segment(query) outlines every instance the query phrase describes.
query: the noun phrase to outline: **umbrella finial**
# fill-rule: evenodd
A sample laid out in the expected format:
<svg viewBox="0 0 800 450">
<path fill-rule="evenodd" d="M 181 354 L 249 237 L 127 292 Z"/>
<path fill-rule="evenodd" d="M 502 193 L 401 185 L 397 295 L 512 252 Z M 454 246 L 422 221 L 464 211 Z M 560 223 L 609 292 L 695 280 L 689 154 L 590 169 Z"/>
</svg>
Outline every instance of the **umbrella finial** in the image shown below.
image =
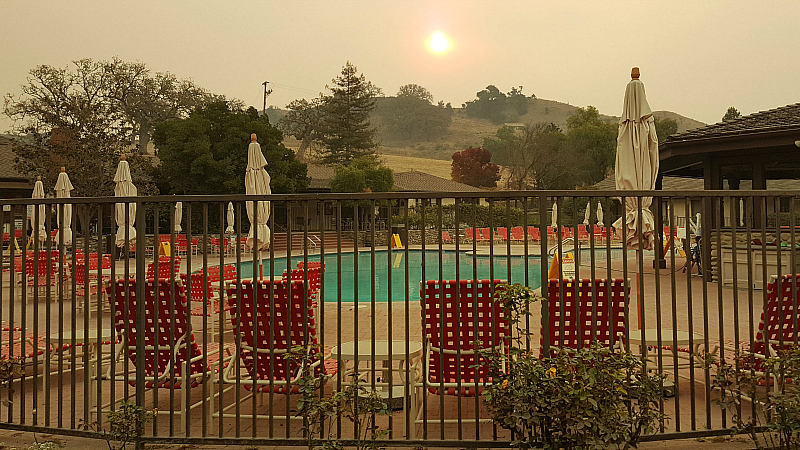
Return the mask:
<svg viewBox="0 0 800 450">
<path fill-rule="evenodd" d="M 640 76 L 640 71 L 638 67 L 633 67 L 631 70 L 631 77 L 632 79 L 636 79 L 638 80 Z"/>
<path fill-rule="evenodd" d="M 255 142 L 257 141 L 257 137 L 256 133 L 252 133 L 250 137 L 251 138 L 251 142 Z"/>
<path fill-rule="evenodd" d="M 121 161 L 125 161 L 127 157 L 126 158 L 126 154 L 122 154 L 120 158 Z"/>
<path fill-rule="evenodd" d="M 41 176 L 37 176 L 37 181 L 41 181 Z"/>
<path fill-rule="evenodd" d="M 60 172 L 63 173 L 65 173 L 65 167 L 63 166 L 60 167 Z"/>
</svg>

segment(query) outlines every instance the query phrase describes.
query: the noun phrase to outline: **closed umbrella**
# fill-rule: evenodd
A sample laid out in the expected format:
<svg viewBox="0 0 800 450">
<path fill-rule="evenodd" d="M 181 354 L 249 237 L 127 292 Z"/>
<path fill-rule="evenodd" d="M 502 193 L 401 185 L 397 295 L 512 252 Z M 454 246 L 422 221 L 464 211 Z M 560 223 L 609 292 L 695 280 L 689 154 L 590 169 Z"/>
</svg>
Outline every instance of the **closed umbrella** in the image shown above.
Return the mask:
<svg viewBox="0 0 800 450">
<path fill-rule="evenodd" d="M 58 208 L 58 223 L 59 229 L 55 237 L 56 243 L 60 243 L 63 235 L 63 243 L 66 245 L 72 245 L 72 232 L 71 228 L 72 204 L 64 204 L 63 209 L 63 218 L 61 215 L 61 207 Z M 57 198 L 70 198 L 73 187 L 67 174 L 64 167 L 62 167 L 54 188 Z"/>
<path fill-rule="evenodd" d="M 175 233 L 180 233 L 182 230 L 181 224 L 182 220 L 182 202 L 176 202 L 175 207 L 174 215 L 175 215 L 174 219 L 175 223 Z"/>
<path fill-rule="evenodd" d="M 235 216 L 233 203 L 230 201 L 227 210 L 227 227 L 225 233 L 229 234 L 233 234 L 234 230 Z"/>
<path fill-rule="evenodd" d="M 632 68 L 631 79 L 626 88 L 622 117 L 619 122 L 617 152 L 615 170 L 616 189 L 620 191 L 629 190 L 654 190 L 659 166 L 658 141 L 652 113 L 646 98 L 644 84 L 640 81 L 638 68 Z M 641 230 L 642 248 L 648 250 L 653 249 L 655 238 L 655 223 L 653 214 L 649 208 L 652 202 L 652 197 L 642 197 L 641 202 L 641 210 L 642 223 L 639 224 L 638 198 L 629 196 L 625 200 L 625 214 L 612 225 L 620 231 L 623 226 L 627 227 L 625 248 L 639 249 L 639 230 Z"/>
<path fill-rule="evenodd" d="M 115 206 L 115 220 L 118 227 L 115 239 L 115 243 L 117 247 L 124 247 L 126 243 L 126 228 L 128 233 L 127 237 L 132 243 L 136 237 L 136 231 L 133 225 L 135 221 L 136 207 L 136 203 L 117 203 Z M 129 165 L 124 154 L 122 155 L 114 179 L 116 184 L 115 191 L 115 196 L 120 197 L 132 197 L 138 195 L 138 191 L 132 182 Z M 126 204 L 128 208 L 128 222 L 126 222 Z"/>
<path fill-rule="evenodd" d="M 555 201 L 552 208 L 551 219 L 551 227 L 555 230 L 557 227 L 557 204 Z"/>
<path fill-rule="evenodd" d="M 256 140 L 256 135 L 252 133 L 248 151 L 248 162 L 245 177 L 246 195 L 266 195 L 271 194 L 270 177 L 264 168 L 267 164 L 260 147 Z M 250 230 L 247 239 L 247 245 L 257 251 L 269 249 L 270 230 L 267 224 L 270 212 L 270 203 L 266 201 L 260 201 L 254 206 L 252 201 L 246 203 L 248 217 L 250 221 Z M 254 223 L 255 209 L 257 207 L 257 223 Z"/>
<path fill-rule="evenodd" d="M 598 203 L 597 212 L 597 226 L 602 227 L 604 226 L 603 219 L 603 212 L 602 205 L 599 201 Z"/>
<path fill-rule="evenodd" d="M 585 211 L 585 215 L 583 223 L 584 225 L 588 225 L 589 223 L 591 211 L 590 208 L 590 202 L 587 202 L 587 205 Z"/>
<path fill-rule="evenodd" d="M 47 238 L 45 226 L 46 220 L 46 215 L 45 217 L 46 210 L 45 205 L 40 205 L 38 208 L 38 233 L 37 230 L 37 219 L 34 206 L 30 205 L 28 208 L 28 214 L 32 230 L 31 237 L 38 236 L 38 241 L 45 241 Z M 34 199 L 45 199 L 43 184 L 40 177 L 37 177 L 37 181 L 35 183 L 31 198 Z"/>
</svg>

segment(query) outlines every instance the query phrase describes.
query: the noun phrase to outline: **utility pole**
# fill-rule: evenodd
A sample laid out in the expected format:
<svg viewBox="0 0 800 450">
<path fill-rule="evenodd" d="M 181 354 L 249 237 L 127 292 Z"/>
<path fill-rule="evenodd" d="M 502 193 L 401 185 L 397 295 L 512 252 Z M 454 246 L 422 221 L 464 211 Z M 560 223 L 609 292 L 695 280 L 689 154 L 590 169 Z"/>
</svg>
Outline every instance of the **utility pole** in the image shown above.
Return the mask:
<svg viewBox="0 0 800 450">
<path fill-rule="evenodd" d="M 268 88 L 269 81 L 266 81 L 262 83 L 264 87 L 264 92 L 263 111 L 263 115 L 265 115 L 266 116 L 267 98 L 273 91 L 273 90 Z"/>
</svg>

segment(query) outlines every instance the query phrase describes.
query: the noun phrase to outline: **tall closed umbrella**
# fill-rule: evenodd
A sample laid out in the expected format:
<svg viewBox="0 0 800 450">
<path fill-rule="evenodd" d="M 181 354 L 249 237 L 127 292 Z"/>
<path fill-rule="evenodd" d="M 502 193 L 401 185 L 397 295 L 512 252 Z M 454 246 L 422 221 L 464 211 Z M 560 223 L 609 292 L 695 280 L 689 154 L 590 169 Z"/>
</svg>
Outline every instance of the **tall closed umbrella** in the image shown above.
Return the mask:
<svg viewBox="0 0 800 450">
<path fill-rule="evenodd" d="M 38 235 L 38 241 L 45 241 L 47 238 L 45 226 L 46 220 L 46 215 L 45 217 L 46 210 L 45 205 L 40 205 L 38 208 L 38 234 L 37 231 L 37 217 L 35 211 L 35 207 L 32 205 L 28 207 L 28 213 L 32 231 L 31 236 L 32 238 Z M 34 199 L 41 199 L 45 198 L 43 184 L 40 177 L 37 177 L 37 181 L 35 183 L 31 198 Z"/>
<path fill-rule="evenodd" d="M 61 215 L 61 207 L 58 208 L 58 225 L 59 229 L 55 237 L 55 242 L 60 244 L 63 235 L 63 243 L 66 245 L 71 245 L 72 241 L 71 219 L 72 213 L 72 204 L 64 204 L 63 209 L 63 218 Z M 62 167 L 54 188 L 57 198 L 70 198 L 73 187 L 67 174 L 64 167 Z"/>
<path fill-rule="evenodd" d="M 557 227 L 557 204 L 555 201 L 552 208 L 551 219 L 551 227 L 554 229 L 558 228 Z"/>
<path fill-rule="evenodd" d="M 260 146 L 256 141 L 256 135 L 252 133 L 248 151 L 248 162 L 245 177 L 246 195 L 266 195 L 271 194 L 270 177 L 264 167 L 268 164 L 262 153 Z M 247 239 L 247 245 L 257 251 L 269 249 L 270 230 L 267 224 L 270 212 L 270 203 L 266 201 L 259 201 L 254 207 L 253 202 L 246 202 L 247 212 L 250 223 L 250 230 Z M 254 221 L 255 211 L 257 207 L 257 217 Z"/>
<path fill-rule="evenodd" d="M 234 234 L 234 228 L 235 216 L 233 203 L 229 202 L 227 210 L 227 227 L 224 233 L 230 234 Z"/>
<path fill-rule="evenodd" d="M 584 219 L 583 223 L 584 225 L 588 225 L 589 223 L 591 211 L 590 202 L 587 202 L 587 206 L 586 206 Z"/>
<path fill-rule="evenodd" d="M 651 110 L 646 99 L 644 84 L 639 80 L 639 68 L 633 67 L 631 75 L 632 79 L 626 87 L 622 117 L 619 122 L 615 177 L 617 191 L 632 190 L 654 190 L 659 167 L 658 140 Z M 649 208 L 652 202 L 652 197 L 641 197 L 641 224 L 639 224 L 639 203 L 637 197 L 625 197 L 625 216 L 617 220 L 613 225 L 621 236 L 621 227 L 626 226 L 626 248 L 639 249 L 639 230 L 641 230 L 642 248 L 648 250 L 653 249 L 655 238 L 655 223 L 653 214 Z"/>
<path fill-rule="evenodd" d="M 604 226 L 603 219 L 604 218 L 603 213 L 602 205 L 599 201 L 598 203 L 597 212 L 597 226 L 602 227 Z"/>
<path fill-rule="evenodd" d="M 117 203 L 115 206 L 115 220 L 118 227 L 115 239 L 115 243 L 117 247 L 124 247 L 126 242 L 126 228 L 128 231 L 127 238 L 132 242 L 136 239 L 136 231 L 133 225 L 135 221 L 136 207 L 136 203 Z M 138 195 L 138 191 L 132 182 L 129 165 L 124 154 L 121 159 L 118 165 L 117 171 L 114 178 L 116 184 L 115 191 L 115 196 L 120 197 L 130 197 Z M 126 222 L 126 204 L 128 213 Z"/>
<path fill-rule="evenodd" d="M 182 230 L 181 224 L 182 220 L 182 202 L 176 202 L 175 207 L 174 216 L 175 228 L 174 226 L 175 233 L 180 233 Z"/>
</svg>

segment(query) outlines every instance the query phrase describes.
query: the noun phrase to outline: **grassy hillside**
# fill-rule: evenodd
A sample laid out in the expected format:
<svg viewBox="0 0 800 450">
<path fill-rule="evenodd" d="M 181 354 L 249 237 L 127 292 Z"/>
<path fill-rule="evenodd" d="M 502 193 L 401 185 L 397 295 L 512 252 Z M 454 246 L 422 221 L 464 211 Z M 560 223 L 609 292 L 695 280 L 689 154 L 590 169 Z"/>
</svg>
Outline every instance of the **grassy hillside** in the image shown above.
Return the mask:
<svg viewBox="0 0 800 450">
<path fill-rule="evenodd" d="M 462 108 L 456 108 L 453 113 L 452 122 L 446 135 L 427 141 L 415 141 L 393 140 L 382 132 L 380 120 L 373 120 L 373 125 L 378 128 L 380 144 L 378 152 L 384 159 L 389 167 L 396 171 L 416 170 L 449 179 L 451 158 L 453 153 L 471 146 L 481 146 L 485 137 L 494 136 L 500 125 L 481 119 L 468 118 Z M 553 123 L 565 130 L 567 119 L 577 111 L 579 107 L 556 101 L 543 99 L 530 99 L 528 112 L 524 115 L 508 117 L 507 123 L 533 123 L 542 122 Z M 705 124 L 670 111 L 654 111 L 654 116 L 661 118 L 670 118 L 676 120 L 680 132 L 706 125 Z M 288 138 L 283 142 L 287 147 L 295 149 L 300 145 L 295 139 Z M 617 121 L 619 117 L 600 114 L 606 120 Z"/>
</svg>

